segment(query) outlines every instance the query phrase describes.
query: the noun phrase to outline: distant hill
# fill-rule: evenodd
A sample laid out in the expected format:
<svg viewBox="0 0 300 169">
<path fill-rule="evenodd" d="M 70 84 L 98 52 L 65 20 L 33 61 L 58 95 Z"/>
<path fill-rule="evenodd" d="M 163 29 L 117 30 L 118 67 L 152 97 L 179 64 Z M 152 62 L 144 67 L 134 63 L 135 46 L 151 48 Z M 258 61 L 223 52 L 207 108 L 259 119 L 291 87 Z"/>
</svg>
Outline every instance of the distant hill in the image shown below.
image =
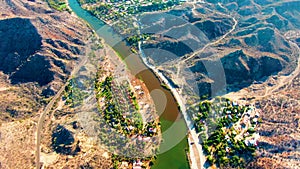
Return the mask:
<svg viewBox="0 0 300 169">
<path fill-rule="evenodd" d="M 72 70 L 72 66 L 78 58 L 84 52 L 83 48 L 85 39 L 84 34 L 87 34 L 89 30 L 84 25 L 68 15 L 56 12 L 48 7 L 45 3 L 42 5 L 36 2 L 24 1 L 1 1 L 0 26 L 0 72 L 4 72 L 1 76 L 1 84 L 14 91 L 1 91 L 0 104 L 0 112 L 13 112 L 13 118 L 23 117 L 28 115 L 33 116 L 37 111 L 39 107 L 43 105 L 41 97 L 49 97 L 54 94 L 65 81 Z M 25 106 L 27 99 L 29 103 L 33 101 L 39 103 L 34 106 Z M 18 97 L 23 100 L 17 105 Z M 24 93 L 24 89 L 34 92 Z M 15 93 L 8 98 L 6 96 L 12 93 Z M 4 115 L 0 119 L 3 119 Z M 8 121 L 10 118 L 6 118 Z"/>
<path fill-rule="evenodd" d="M 36 132 L 38 117 L 50 98 L 57 92 L 67 79 L 73 67 L 79 58 L 81 54 L 84 54 L 84 46 L 87 39 L 87 35 L 91 33 L 88 27 L 70 14 L 66 12 L 61 13 L 49 8 L 46 2 L 38 0 L 29 1 L 25 0 L 8 0 L 0 2 L 0 155 L 0 168 L 35 168 Z"/>
<path fill-rule="evenodd" d="M 211 94 L 210 90 L 202 90 L 205 83 L 207 88 L 214 84 L 215 79 L 211 78 L 203 63 L 208 61 L 215 62 L 222 62 L 220 69 L 224 69 L 226 80 L 227 92 L 238 90 L 250 85 L 256 81 L 263 81 L 268 77 L 279 73 L 288 74 L 294 69 L 297 56 L 292 52 L 296 49 L 290 45 L 289 40 L 285 37 L 285 33 L 290 30 L 299 30 L 299 25 L 300 17 L 297 16 L 299 9 L 293 6 L 299 6 L 299 1 L 292 2 L 266 1 L 267 6 L 260 1 L 241 1 L 211 0 L 204 3 L 198 3 L 193 6 L 188 3 L 167 12 L 141 15 L 141 23 L 143 27 L 142 32 L 146 33 L 153 31 L 159 36 L 152 35 L 153 37 L 150 41 L 146 41 L 143 45 L 146 55 L 150 57 L 156 65 L 166 69 L 169 67 L 169 72 L 173 71 L 172 65 L 176 66 L 179 60 L 185 58 L 204 47 L 207 44 L 218 40 L 225 35 L 228 35 L 218 43 L 206 47 L 204 51 L 185 61 L 185 69 L 193 72 L 194 76 L 185 76 L 187 82 L 200 76 L 198 84 L 200 95 Z M 233 28 L 234 24 L 233 18 L 237 19 L 237 25 L 231 34 L 225 34 Z M 158 50 L 149 50 L 153 48 L 158 48 L 162 52 L 155 52 Z"/>
</svg>

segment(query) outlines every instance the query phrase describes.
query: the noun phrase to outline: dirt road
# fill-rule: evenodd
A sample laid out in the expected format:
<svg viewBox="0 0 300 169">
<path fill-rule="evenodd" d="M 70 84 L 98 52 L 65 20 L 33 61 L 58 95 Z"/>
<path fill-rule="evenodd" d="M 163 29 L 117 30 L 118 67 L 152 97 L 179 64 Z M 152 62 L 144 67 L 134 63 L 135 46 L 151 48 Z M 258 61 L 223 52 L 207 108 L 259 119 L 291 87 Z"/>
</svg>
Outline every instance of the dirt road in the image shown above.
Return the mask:
<svg viewBox="0 0 300 169">
<path fill-rule="evenodd" d="M 40 163 L 40 150 L 41 138 L 41 134 L 43 127 L 43 125 L 46 119 L 47 115 L 51 110 L 53 106 L 57 99 L 61 97 L 62 94 L 65 89 L 65 87 L 69 84 L 69 80 L 73 77 L 73 75 L 77 73 L 81 67 L 85 64 L 88 58 L 89 57 L 84 57 L 84 59 L 74 68 L 69 77 L 67 81 L 53 97 L 49 103 L 47 105 L 41 114 L 37 125 L 36 142 L 36 169 L 40 169 L 41 168 Z"/>
</svg>

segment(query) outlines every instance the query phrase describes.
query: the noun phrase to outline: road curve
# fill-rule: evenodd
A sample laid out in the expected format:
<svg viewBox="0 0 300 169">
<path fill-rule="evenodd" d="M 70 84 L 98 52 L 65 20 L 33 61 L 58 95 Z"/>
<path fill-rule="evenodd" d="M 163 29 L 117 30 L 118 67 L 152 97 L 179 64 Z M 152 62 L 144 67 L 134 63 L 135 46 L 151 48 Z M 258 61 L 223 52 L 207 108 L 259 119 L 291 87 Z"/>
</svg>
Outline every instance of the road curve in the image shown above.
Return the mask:
<svg viewBox="0 0 300 169">
<path fill-rule="evenodd" d="M 193 141 L 199 140 L 196 132 L 194 128 L 194 123 L 192 119 L 189 116 L 186 111 L 187 109 L 185 105 L 184 99 L 180 94 L 180 90 L 176 90 L 178 89 L 172 87 L 172 86 L 164 75 L 160 72 L 158 70 L 155 66 L 150 65 L 147 61 L 146 57 L 141 47 L 141 42 L 138 42 L 138 46 L 141 58 L 145 65 L 149 68 L 168 86 L 180 107 L 180 110 L 185 120 L 192 139 L 190 140 L 195 140 Z M 179 63 L 177 62 L 178 67 L 178 71 L 180 68 L 180 64 L 194 57 L 200 53 L 201 53 L 208 47 L 212 45 L 214 45 L 218 43 L 224 39 L 230 34 L 234 31 L 238 23 L 238 21 L 234 18 L 233 17 L 234 24 L 231 30 L 215 41 L 207 44 L 202 48 L 196 51 L 191 55 L 190 56 L 179 61 Z M 205 159 L 205 155 L 203 153 L 202 147 L 201 145 L 197 143 L 195 144 L 197 151 L 197 152 L 194 151 L 192 147 L 190 142 L 189 141 L 190 152 L 190 156 L 195 156 L 196 152 L 198 154 L 200 162 L 200 166 L 197 165 L 197 160 L 191 158 L 191 163 L 193 164 L 190 164 L 193 169 L 202 169 L 204 164 Z"/>
<path fill-rule="evenodd" d="M 297 66 L 294 71 L 289 74 L 288 76 L 284 76 L 279 79 L 278 85 L 276 85 L 272 87 L 267 88 L 265 94 L 261 96 L 257 96 L 257 98 L 264 98 L 270 95 L 274 92 L 279 89 L 285 85 L 289 83 L 299 75 L 300 71 L 300 49 L 298 45 L 294 42 L 290 41 L 291 44 L 296 48 L 297 48 L 298 54 Z"/>
<path fill-rule="evenodd" d="M 220 38 L 217 40 L 207 44 L 202 48 L 196 51 L 188 57 L 180 61 L 183 62 L 188 61 L 190 59 L 203 52 L 207 47 L 217 44 L 224 39 L 230 34 L 234 31 L 238 23 L 238 21 L 234 18 L 233 17 L 234 24 L 231 30 L 229 31 Z"/>
<path fill-rule="evenodd" d="M 40 169 L 41 168 L 40 163 L 40 150 L 41 138 L 41 134 L 45 120 L 45 119 L 52 108 L 55 102 L 61 95 L 65 89 L 65 87 L 69 84 L 69 80 L 73 77 L 73 75 L 77 73 L 82 66 L 86 63 L 88 57 L 85 57 L 84 55 L 84 59 L 74 68 L 66 82 L 60 89 L 53 97 L 49 103 L 47 105 L 41 114 L 39 120 L 38 119 L 36 138 L 36 169 Z"/>
<path fill-rule="evenodd" d="M 193 122 L 188 115 L 186 111 L 186 107 L 184 101 L 184 100 L 180 95 L 180 91 L 173 87 L 172 86 L 164 75 L 160 72 L 153 66 L 148 63 L 144 53 L 143 54 L 143 50 L 141 48 L 141 42 L 139 42 L 138 47 L 139 45 L 139 49 L 140 55 L 142 59 L 146 66 L 152 70 L 168 87 L 171 91 L 179 106 L 180 106 L 180 110 L 186 122 L 188 129 L 193 140 L 198 140 L 198 137 L 195 130 L 193 128 L 194 124 Z M 200 158 L 200 166 L 197 166 L 196 161 L 196 160 L 191 159 L 192 163 L 191 166 L 193 166 L 193 169 L 202 169 L 198 167 L 203 166 L 203 159 L 205 159 L 204 154 L 203 156 L 202 146 L 199 144 L 195 144 L 196 146 L 197 152 L 194 152 L 192 148 L 190 148 L 191 154 L 193 154 L 198 153 Z M 189 143 L 189 147 L 191 144 L 192 143 Z"/>
</svg>

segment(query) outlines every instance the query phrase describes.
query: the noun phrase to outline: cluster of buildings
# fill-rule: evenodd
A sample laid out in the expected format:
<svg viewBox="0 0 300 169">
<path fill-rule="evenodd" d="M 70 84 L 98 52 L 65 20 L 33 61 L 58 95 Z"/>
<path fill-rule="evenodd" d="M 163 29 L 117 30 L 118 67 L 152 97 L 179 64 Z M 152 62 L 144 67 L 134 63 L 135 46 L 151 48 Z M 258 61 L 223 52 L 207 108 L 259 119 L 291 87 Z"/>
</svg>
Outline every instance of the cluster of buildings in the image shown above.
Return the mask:
<svg viewBox="0 0 300 169">
<path fill-rule="evenodd" d="M 260 115 L 258 110 L 257 110 L 252 106 L 250 106 L 248 110 L 243 114 L 239 122 L 235 125 L 235 129 L 240 133 L 236 138 L 240 137 L 245 139 L 244 142 L 246 146 L 257 146 L 258 144 L 259 134 L 255 132 L 255 129 L 257 125 L 259 120 L 258 120 Z"/>
<path fill-rule="evenodd" d="M 102 3 L 111 6 L 111 13 L 117 12 L 121 14 L 122 15 L 126 15 L 131 12 L 133 12 L 130 10 L 134 10 L 139 6 L 143 7 L 150 6 L 158 2 L 154 2 L 151 0 L 139 0 L 141 1 L 135 0 L 102 0 Z M 166 3 L 171 0 L 163 0 L 159 3 Z"/>
</svg>

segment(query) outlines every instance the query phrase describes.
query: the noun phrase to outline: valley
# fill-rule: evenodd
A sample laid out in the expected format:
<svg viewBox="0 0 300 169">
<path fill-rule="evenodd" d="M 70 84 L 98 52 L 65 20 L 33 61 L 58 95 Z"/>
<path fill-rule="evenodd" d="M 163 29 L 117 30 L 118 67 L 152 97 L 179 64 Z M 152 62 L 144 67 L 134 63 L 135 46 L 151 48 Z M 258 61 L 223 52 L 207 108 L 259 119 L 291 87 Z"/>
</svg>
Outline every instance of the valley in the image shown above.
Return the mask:
<svg viewBox="0 0 300 169">
<path fill-rule="evenodd" d="M 0 110 L 0 164 L 0 168 L 148 168 L 160 169 L 189 168 L 196 169 L 213 168 L 299 168 L 299 120 L 300 32 L 300 1 L 255 0 L 153 1 L 46 0 L 25 1 L 21 0 L 9 0 L 0 2 Z"/>
</svg>

